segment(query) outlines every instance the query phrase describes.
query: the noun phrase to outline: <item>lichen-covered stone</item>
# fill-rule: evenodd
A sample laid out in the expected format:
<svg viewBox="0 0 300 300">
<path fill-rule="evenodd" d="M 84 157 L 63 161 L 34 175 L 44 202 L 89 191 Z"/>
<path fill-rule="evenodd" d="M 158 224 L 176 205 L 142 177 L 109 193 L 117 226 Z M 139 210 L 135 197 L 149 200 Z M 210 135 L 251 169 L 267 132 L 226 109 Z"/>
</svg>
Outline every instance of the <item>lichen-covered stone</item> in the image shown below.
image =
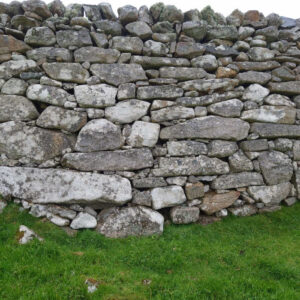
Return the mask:
<svg viewBox="0 0 300 300">
<path fill-rule="evenodd" d="M 227 157 L 235 153 L 238 149 L 237 143 L 235 142 L 219 140 L 212 140 L 208 145 L 208 156 L 211 157 L 216 157 L 220 158 Z"/>
<path fill-rule="evenodd" d="M 167 144 L 168 154 L 172 156 L 183 156 L 194 155 L 207 154 L 208 150 L 206 144 L 204 143 L 199 142 L 195 141 L 168 141 Z"/>
<path fill-rule="evenodd" d="M 36 62 L 32 60 L 12 60 L 2 63 L 0 66 L 0 79 L 4 79 L 7 80 L 23 72 L 29 71 L 35 69 L 37 66 Z"/>
<path fill-rule="evenodd" d="M 146 23 L 141 21 L 135 21 L 137 22 L 133 22 L 126 25 L 125 27 L 128 32 L 134 36 L 136 36 L 142 39 L 146 39 L 151 37 L 152 33 L 151 27 Z"/>
<path fill-rule="evenodd" d="M 24 41 L 28 44 L 32 46 L 50 46 L 55 44 L 56 43 L 56 39 L 55 35 L 52 30 L 47 27 L 34 27 L 29 29 L 26 33 Z"/>
<path fill-rule="evenodd" d="M 15 52 L 24 53 L 29 50 L 30 50 L 30 46 L 29 46 L 25 43 L 22 41 L 17 39 L 13 36 L 11 35 L 7 35 L 1 34 L 0 37 L 0 48 L 2 48 L 6 47 L 9 51 L 10 52 Z"/>
<path fill-rule="evenodd" d="M 137 98 L 140 99 L 146 100 L 157 99 L 172 99 L 183 96 L 183 91 L 182 89 L 172 85 L 163 85 L 161 86 L 151 86 L 139 87 L 137 90 Z"/>
<path fill-rule="evenodd" d="M 28 86 L 28 85 L 24 80 L 16 78 L 12 78 L 10 79 L 4 83 L 1 89 L 1 93 L 3 94 L 12 95 L 24 95 Z"/>
<path fill-rule="evenodd" d="M 138 56 L 137 56 L 133 56 L 131 59 L 131 63 L 139 64 L 144 68 L 157 68 L 165 66 L 184 67 L 186 67 L 190 65 L 190 63 L 188 59 L 184 58 L 161 57 Z"/>
<path fill-rule="evenodd" d="M 143 49 L 143 41 L 138 37 L 116 36 L 112 38 L 112 48 L 122 52 L 128 52 L 134 54 L 141 54 Z"/>
<path fill-rule="evenodd" d="M 177 79 L 181 81 L 185 80 L 200 79 L 204 78 L 207 74 L 205 70 L 201 68 L 197 68 L 179 67 L 162 67 L 159 69 L 160 77 L 165 78 L 172 78 Z"/>
<path fill-rule="evenodd" d="M 190 119 L 194 117 L 195 117 L 194 109 L 192 108 L 183 107 L 179 106 L 170 106 L 172 107 L 168 107 L 153 111 L 151 111 L 151 120 L 154 122 L 158 122 L 156 123 L 162 122 L 180 119 Z"/>
<path fill-rule="evenodd" d="M 170 216 L 173 224 L 188 224 L 197 222 L 199 218 L 199 214 L 200 212 L 198 207 L 191 207 L 180 206 L 176 207 L 173 207 L 170 211 Z"/>
<path fill-rule="evenodd" d="M 243 102 L 237 99 L 231 99 L 229 100 L 220 102 L 212 104 L 207 107 L 208 112 L 212 114 L 218 115 L 224 117 L 239 117 L 243 108 Z"/>
<path fill-rule="evenodd" d="M 41 61 L 46 60 L 47 62 L 51 62 L 55 61 L 60 62 L 71 62 L 73 58 L 71 52 L 67 49 L 63 48 L 47 47 L 39 47 L 41 48 L 37 48 L 27 51 L 26 54 L 29 60 L 30 59 L 31 59 L 35 61 Z"/>
<path fill-rule="evenodd" d="M 97 47 L 87 46 L 89 47 L 84 47 L 80 48 L 74 52 L 74 56 L 75 62 L 83 62 L 98 63 L 109 64 L 117 62 L 118 59 L 120 55 L 119 51 L 115 49 L 106 49 Z"/>
<path fill-rule="evenodd" d="M 67 48 L 71 46 L 75 46 L 79 48 L 81 47 L 90 46 L 92 45 L 92 41 L 89 32 L 90 31 L 84 30 L 77 31 L 73 30 L 62 30 L 56 32 L 56 39 L 59 46 L 63 48 Z"/>
<path fill-rule="evenodd" d="M 281 93 L 287 95 L 300 95 L 300 81 L 291 81 L 289 82 L 282 82 L 278 83 L 274 82 L 269 83 L 268 87 L 272 93 Z"/>
<path fill-rule="evenodd" d="M 97 226 L 97 221 L 95 217 L 85 212 L 79 212 L 79 213 L 73 221 L 71 222 L 70 227 L 73 229 L 94 228 Z"/>
</svg>

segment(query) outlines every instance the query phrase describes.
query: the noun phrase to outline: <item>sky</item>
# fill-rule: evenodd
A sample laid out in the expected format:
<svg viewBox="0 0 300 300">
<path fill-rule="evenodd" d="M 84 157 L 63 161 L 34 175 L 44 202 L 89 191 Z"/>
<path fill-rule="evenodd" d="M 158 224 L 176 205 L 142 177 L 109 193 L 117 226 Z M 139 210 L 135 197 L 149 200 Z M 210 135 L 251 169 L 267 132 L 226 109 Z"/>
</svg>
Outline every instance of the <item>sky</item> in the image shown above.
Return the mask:
<svg viewBox="0 0 300 300">
<path fill-rule="evenodd" d="M 188 10 L 196 8 L 200 10 L 209 4 L 215 11 L 227 16 L 235 9 L 237 8 L 243 12 L 254 9 L 258 10 L 266 16 L 271 13 L 276 13 L 282 16 L 293 18 L 300 18 L 300 0 L 286 0 L 282 1 L 274 0 L 273 1 L 267 0 L 206 0 L 172 0 L 168 1 L 150 0 L 95 0 L 61 0 L 66 5 L 73 3 L 94 4 L 98 4 L 102 2 L 109 2 L 112 6 L 114 11 L 117 12 L 117 8 L 129 4 L 138 8 L 143 5 L 150 7 L 153 4 L 157 2 L 162 2 L 166 4 L 171 4 L 182 10 L 184 12 Z M 1 2 L 10 3 L 12 0 L 0 0 Z M 44 1 L 48 4 L 51 0 Z"/>
</svg>

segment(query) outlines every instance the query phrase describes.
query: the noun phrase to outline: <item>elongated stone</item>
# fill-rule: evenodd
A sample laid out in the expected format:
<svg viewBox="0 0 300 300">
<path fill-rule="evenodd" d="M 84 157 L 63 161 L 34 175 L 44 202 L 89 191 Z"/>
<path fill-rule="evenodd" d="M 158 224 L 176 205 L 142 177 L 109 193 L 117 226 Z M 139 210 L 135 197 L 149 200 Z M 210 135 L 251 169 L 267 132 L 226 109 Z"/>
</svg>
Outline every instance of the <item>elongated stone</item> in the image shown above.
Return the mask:
<svg viewBox="0 0 300 300">
<path fill-rule="evenodd" d="M 16 52 L 23 53 L 32 48 L 22 41 L 17 39 L 11 35 L 7 35 L 1 34 L 0 37 L 0 48 L 2 48 L 7 47 L 10 52 Z"/>
<path fill-rule="evenodd" d="M 165 78 L 172 78 L 180 80 L 186 80 L 199 79 L 204 78 L 207 74 L 205 70 L 201 68 L 197 68 L 179 67 L 162 67 L 159 69 L 160 75 L 160 77 Z"/>
<path fill-rule="evenodd" d="M 13 60 L 2 63 L 0 66 L 0 79 L 4 79 L 6 80 L 10 79 L 10 78 L 20 74 L 20 73 L 32 70 L 37 67 L 37 65 L 35 61 L 31 60 Z"/>
<path fill-rule="evenodd" d="M 67 49 L 63 48 L 47 47 L 40 47 L 27 51 L 26 54 L 28 58 L 37 61 L 42 60 L 46 60 L 49 62 L 57 61 L 58 62 L 71 62 L 72 60 L 72 56 L 71 52 Z"/>
<path fill-rule="evenodd" d="M 207 154 L 208 150 L 206 144 L 204 143 L 193 141 L 168 141 L 167 144 L 168 154 L 172 156 L 183 156 L 192 155 Z"/>
<path fill-rule="evenodd" d="M 58 45 L 63 48 L 67 48 L 70 46 L 83 47 L 92 45 L 92 41 L 89 32 L 90 31 L 84 30 L 77 31 L 73 30 L 62 30 L 56 32 L 56 37 Z"/>
<path fill-rule="evenodd" d="M 277 83 L 273 82 L 269 83 L 268 87 L 272 93 L 279 93 L 289 95 L 300 95 L 300 81 L 290 81 L 288 82 L 283 82 Z"/>
<path fill-rule="evenodd" d="M 206 117 L 202 117 L 187 121 L 183 123 L 168 127 L 166 127 L 161 130 L 160 137 L 162 139 L 175 139 L 198 138 L 213 139 L 232 140 L 236 141 L 241 140 L 247 137 L 248 133 L 250 127 L 248 123 L 239 119 L 231 118 L 225 118 L 213 116 L 208 116 Z"/>
<path fill-rule="evenodd" d="M 181 119 L 189 119 L 195 117 L 194 109 L 185 107 L 175 106 L 170 106 L 172 107 L 167 107 L 159 110 L 151 111 L 151 120 L 158 123 L 161 122 L 174 120 Z"/>
<path fill-rule="evenodd" d="M 159 57 L 138 56 L 133 56 L 131 59 L 131 63 L 139 64 L 144 68 L 157 68 L 165 66 L 183 67 L 187 67 L 191 65 L 188 59 L 184 58 L 179 58 Z"/>
<path fill-rule="evenodd" d="M 246 72 L 239 73 L 236 78 L 239 79 L 241 85 L 245 83 L 247 84 L 251 83 L 255 83 L 263 85 L 270 81 L 272 76 L 268 73 L 259 72 L 255 71 L 250 71 Z"/>
<path fill-rule="evenodd" d="M 119 51 L 115 49 L 107 49 L 96 47 L 88 46 L 90 47 L 84 47 L 80 48 L 74 52 L 74 56 L 75 62 L 87 62 L 85 61 L 92 63 L 105 63 L 109 64 L 117 62 L 118 59 L 120 55 Z"/>
<path fill-rule="evenodd" d="M 183 96 L 183 91 L 182 89 L 172 85 L 163 85 L 161 86 L 151 86 L 139 87 L 137 90 L 137 98 L 140 99 L 144 100 L 161 99 L 172 99 Z"/>
<path fill-rule="evenodd" d="M 250 62 L 246 61 L 248 62 L 234 62 L 235 65 L 237 65 L 240 71 L 265 71 L 272 70 L 276 68 L 280 67 L 280 63 L 276 62 L 276 61 L 258 62 Z"/>
<path fill-rule="evenodd" d="M 299 138 L 300 136 L 300 126 L 298 125 L 279 124 L 263 123 L 254 123 L 251 125 L 251 129 L 250 131 L 259 135 L 260 137 L 265 138 L 277 138 L 281 137 L 288 138 Z"/>
<path fill-rule="evenodd" d="M 32 201 L 33 203 L 48 204 L 46 203 L 69 204 L 80 204 L 96 206 L 103 203 L 107 203 L 115 205 L 121 205 L 127 202 L 131 199 L 131 186 L 129 180 L 115 175 L 106 175 L 57 169 L 40 169 L 36 168 L 8 167 L 0 167 L 0 193 L 4 196 L 10 196 Z"/>
<path fill-rule="evenodd" d="M 112 48 L 115 49 L 116 49 L 122 52 L 128 52 L 134 54 L 141 54 L 143 49 L 143 41 L 138 37 L 126 37 L 116 36 L 112 38 Z"/>
</svg>

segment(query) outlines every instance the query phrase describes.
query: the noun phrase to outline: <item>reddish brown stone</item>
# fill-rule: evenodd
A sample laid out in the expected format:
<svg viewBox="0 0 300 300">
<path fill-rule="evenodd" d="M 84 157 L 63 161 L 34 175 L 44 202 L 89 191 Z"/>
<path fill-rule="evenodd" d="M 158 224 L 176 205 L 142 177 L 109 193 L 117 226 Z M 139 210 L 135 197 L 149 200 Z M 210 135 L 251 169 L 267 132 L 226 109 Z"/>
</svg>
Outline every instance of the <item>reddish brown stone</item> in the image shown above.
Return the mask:
<svg viewBox="0 0 300 300">
<path fill-rule="evenodd" d="M 22 41 L 18 40 L 12 36 L 10 35 L 0 35 L 0 48 L 8 48 L 10 52 L 18 52 L 23 53 L 31 49 L 31 48 Z"/>
<path fill-rule="evenodd" d="M 260 15 L 259 11 L 255 10 L 250 10 L 246 12 L 244 16 L 244 20 L 255 22 L 258 22 L 260 19 Z"/>
<path fill-rule="evenodd" d="M 236 76 L 237 72 L 235 70 L 225 67 L 218 67 L 216 74 L 216 78 L 232 78 Z"/>
</svg>

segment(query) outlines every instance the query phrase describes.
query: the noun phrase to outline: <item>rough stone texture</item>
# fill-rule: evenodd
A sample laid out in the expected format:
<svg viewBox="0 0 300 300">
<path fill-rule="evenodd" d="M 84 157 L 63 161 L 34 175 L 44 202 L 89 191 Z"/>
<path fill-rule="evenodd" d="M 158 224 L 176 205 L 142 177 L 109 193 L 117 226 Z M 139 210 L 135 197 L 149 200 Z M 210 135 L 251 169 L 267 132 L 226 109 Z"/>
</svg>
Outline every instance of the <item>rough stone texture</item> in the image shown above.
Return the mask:
<svg viewBox="0 0 300 300">
<path fill-rule="evenodd" d="M 165 78 L 172 78 L 180 80 L 180 81 L 185 80 L 200 79 L 205 77 L 207 73 L 206 73 L 204 69 L 200 68 L 196 68 L 178 67 L 162 67 L 159 69 L 160 75 L 160 77 Z"/>
<path fill-rule="evenodd" d="M 97 225 L 97 221 L 95 217 L 89 214 L 84 212 L 80 212 L 74 219 L 70 225 L 71 228 L 74 229 L 91 228 L 95 228 Z"/>
<path fill-rule="evenodd" d="M 15 61 L 9 61 L 5 62 L 0 65 L 0 79 L 4 79 L 6 80 L 10 78 L 20 74 L 20 73 L 32 70 L 32 69 L 36 68 L 37 65 L 35 61 L 31 60 L 19 60 Z"/>
<path fill-rule="evenodd" d="M 253 123 L 251 127 L 251 132 L 252 132 L 259 135 L 260 137 L 265 138 L 275 138 L 279 137 L 294 138 L 299 138 L 300 136 L 300 126 L 298 125 L 277 124 L 263 123 Z"/>
<path fill-rule="evenodd" d="M 145 236 L 155 234 L 160 234 L 163 232 L 164 218 L 161 214 L 151 209 L 141 206 L 136 207 L 129 207 L 113 209 L 103 210 L 99 216 L 98 226 L 96 230 L 100 233 L 108 237 L 115 238 L 121 238 L 134 235 L 135 236 Z"/>
<path fill-rule="evenodd" d="M 57 31 L 56 36 L 57 42 L 59 46 L 63 48 L 67 48 L 71 46 L 82 47 L 86 46 L 90 46 L 92 45 L 92 41 L 89 32 L 85 30 L 76 31 L 74 30 L 60 30 L 62 31 Z"/>
<path fill-rule="evenodd" d="M 50 62 L 54 61 L 61 62 L 71 62 L 72 60 L 72 56 L 71 52 L 67 49 L 63 48 L 45 47 L 39 47 L 41 48 L 37 48 L 27 51 L 26 54 L 29 60 L 30 59 L 36 61 L 41 61 L 45 60 Z"/>
<path fill-rule="evenodd" d="M 257 208 L 255 206 L 251 205 L 245 205 L 241 207 L 231 208 L 229 208 L 229 210 L 233 215 L 238 216 L 250 216 L 257 213 Z"/>
<path fill-rule="evenodd" d="M 268 87 L 272 93 L 281 93 L 287 95 L 299 95 L 300 93 L 300 81 L 292 81 L 288 82 L 282 82 L 278 83 L 274 82 L 269 83 Z"/>
<path fill-rule="evenodd" d="M 35 28 L 30 28 L 26 33 L 24 41 L 31 46 L 50 46 L 56 43 L 56 39 L 55 35 L 52 30 L 47 27 L 33 27 Z"/>
<path fill-rule="evenodd" d="M 73 204 L 71 203 L 85 204 L 97 206 L 97 204 L 108 203 L 116 205 L 120 205 L 128 202 L 131 198 L 131 188 L 129 180 L 115 175 L 108 175 L 96 174 L 55 169 L 46 169 L 11 167 L 0 167 L 0 191 L 3 196 L 11 196 L 31 201 L 35 203 L 45 204 L 49 203 L 64 204 Z"/>
<path fill-rule="evenodd" d="M 183 90 L 180 88 L 170 85 L 161 85 L 163 86 L 159 86 L 139 87 L 137 91 L 137 98 L 140 99 L 144 100 L 159 99 L 172 99 L 183 96 Z"/>
<path fill-rule="evenodd" d="M 206 144 L 200 142 L 194 141 L 168 141 L 167 144 L 168 154 L 172 156 L 183 156 L 192 155 L 207 154 L 208 150 Z"/>
<path fill-rule="evenodd" d="M 84 47 L 80 48 L 74 52 L 74 58 L 75 62 L 80 62 L 101 63 L 109 64 L 117 62 L 118 59 L 120 55 L 120 51 L 113 49 L 106 49 L 95 47 L 90 46 L 88 47 Z"/>
<path fill-rule="evenodd" d="M 220 158 L 227 157 L 235 153 L 238 149 L 238 145 L 234 142 L 218 140 L 213 140 L 215 141 L 211 141 L 208 145 L 208 156 L 212 157 L 216 157 Z"/>
<path fill-rule="evenodd" d="M 187 207 L 181 206 L 183 207 L 178 206 L 180 207 L 175 207 L 170 210 L 170 216 L 173 224 L 185 224 L 194 223 L 198 221 L 200 212 L 198 207 Z"/>
<path fill-rule="evenodd" d="M 30 49 L 31 47 L 22 41 L 17 39 L 11 35 L 7 35 L 1 34 L 0 37 L 0 48 L 2 48 L 6 47 L 11 52 L 16 52 L 23 53 Z"/>
<path fill-rule="evenodd" d="M 207 107 L 208 112 L 217 115 L 224 117 L 239 117 L 243 108 L 243 102 L 237 99 L 232 99 L 230 100 L 224 101 L 217 103 L 211 104 L 211 105 Z"/>
</svg>

